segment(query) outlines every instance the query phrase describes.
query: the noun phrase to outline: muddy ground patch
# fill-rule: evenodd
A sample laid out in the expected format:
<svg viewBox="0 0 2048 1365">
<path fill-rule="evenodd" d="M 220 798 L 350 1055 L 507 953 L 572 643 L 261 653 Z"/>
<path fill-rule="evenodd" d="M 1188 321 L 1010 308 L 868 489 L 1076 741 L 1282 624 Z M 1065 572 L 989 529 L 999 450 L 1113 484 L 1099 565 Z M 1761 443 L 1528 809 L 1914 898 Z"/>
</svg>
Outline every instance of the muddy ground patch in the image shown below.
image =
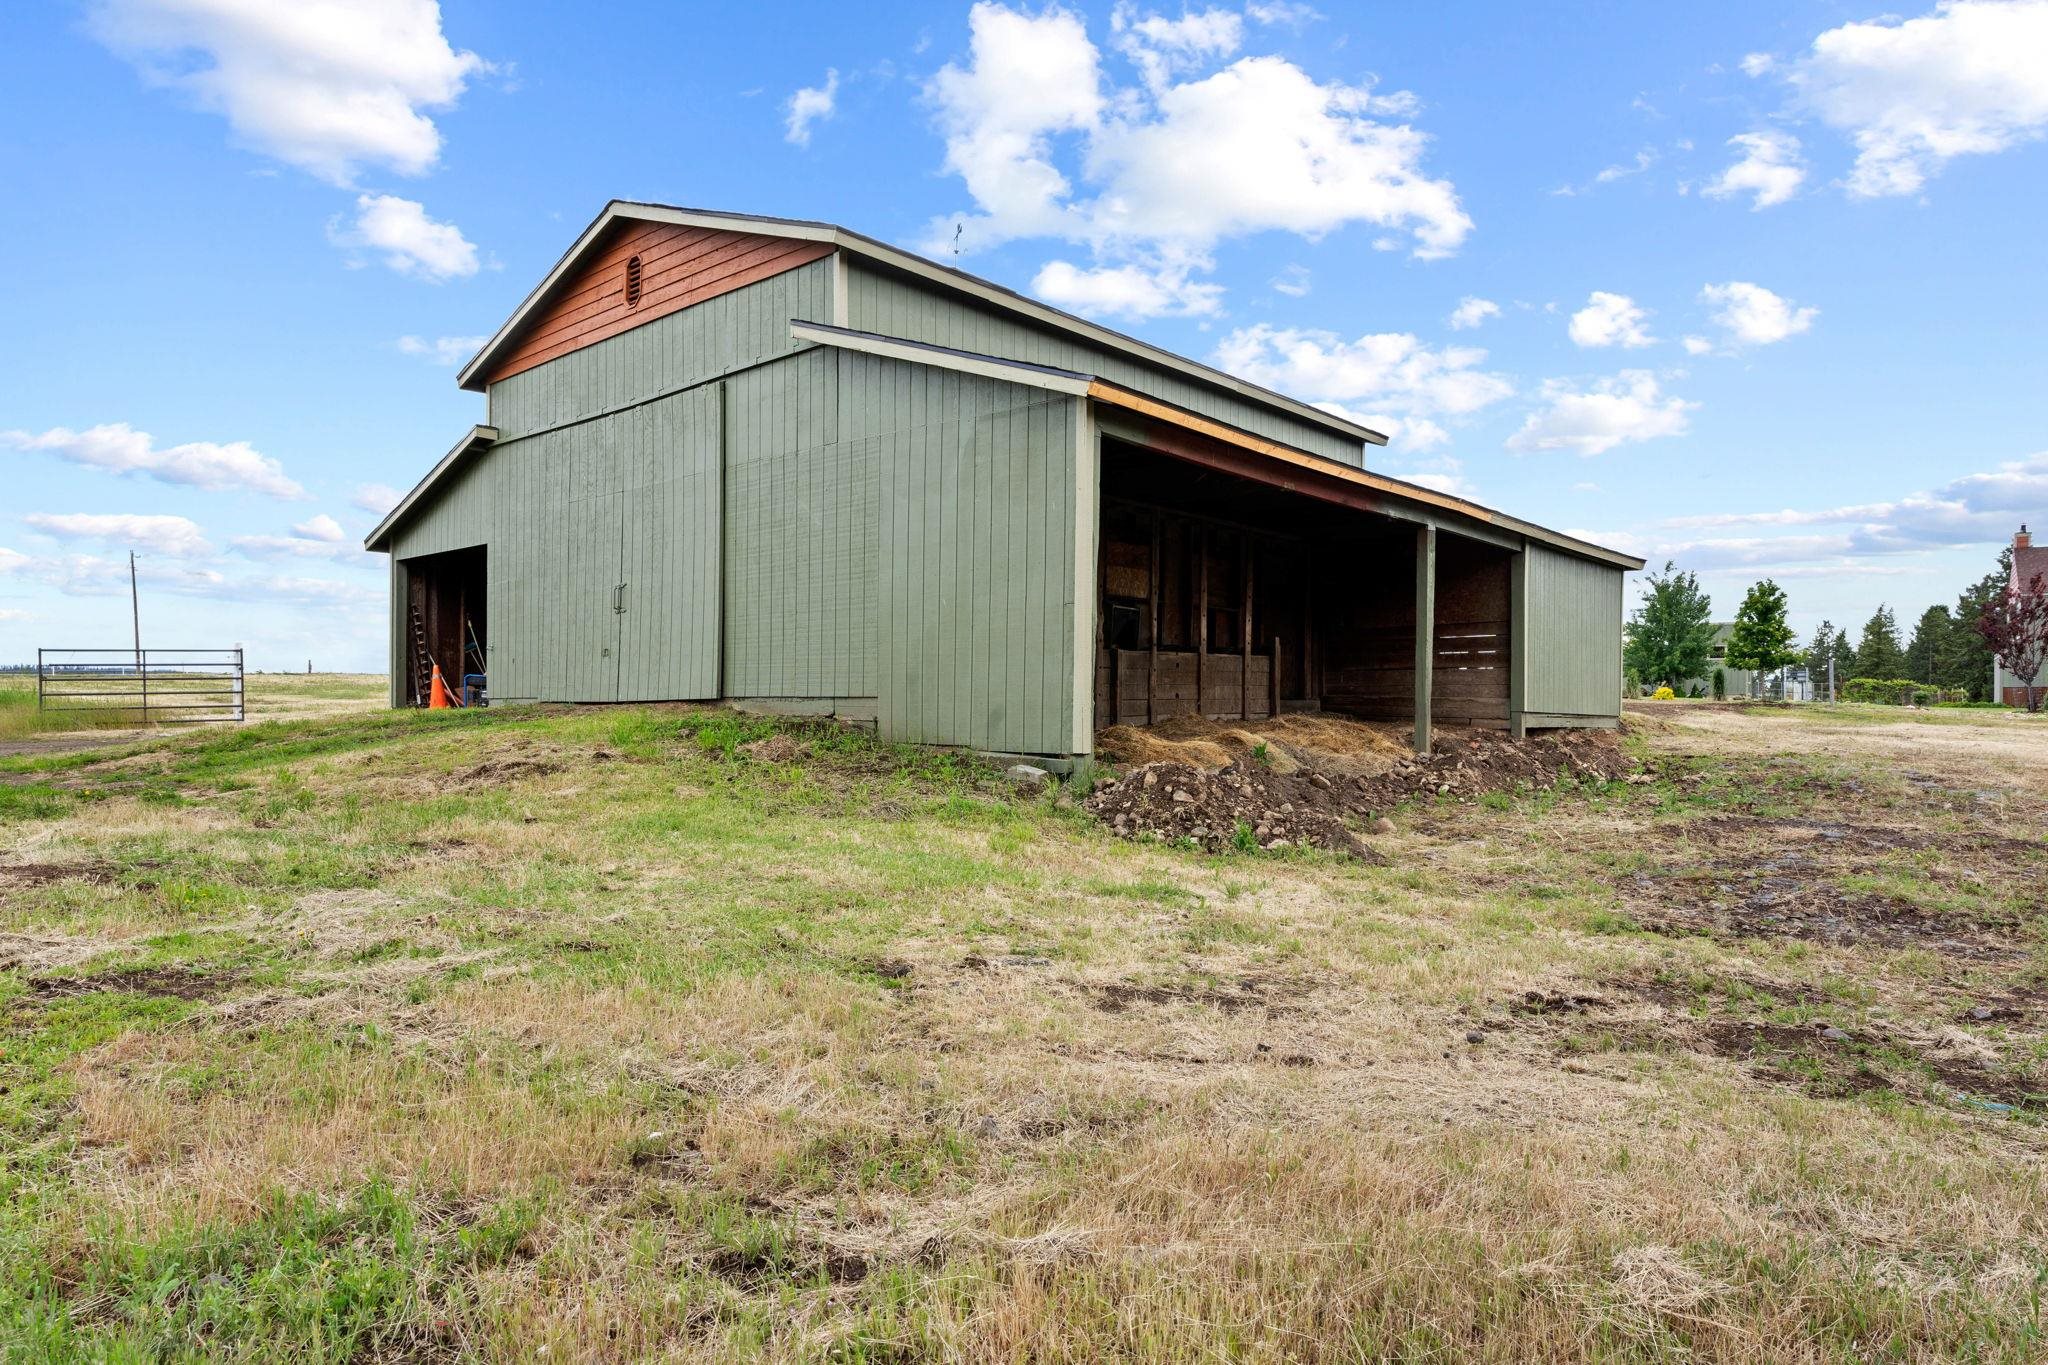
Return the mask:
<svg viewBox="0 0 2048 1365">
<path fill-rule="evenodd" d="M 25 980 L 27 998 L 40 1002 L 106 994 L 131 994 L 188 1000 L 211 1000 L 235 986 L 241 978 L 240 972 L 211 972 L 172 966 L 127 969 L 80 976 L 37 976 Z"/>
<path fill-rule="evenodd" d="M 1629 873 L 1619 885 L 1625 909 L 1643 927 L 1666 934 L 1703 934 L 1722 940 L 1786 938 L 1835 946 L 1927 950 L 1958 961 L 2014 962 L 2032 952 L 2048 901 L 2028 873 L 2048 856 L 2042 845 L 1984 829 L 1941 830 L 1839 820 L 1774 820 L 1744 815 L 1720 815 L 1665 827 L 1653 856 L 1663 866 Z M 1913 895 L 1886 889 L 1905 881 Z"/>
<path fill-rule="evenodd" d="M 1988 1029 L 1989 1016 L 1962 1015 L 1975 1028 L 1917 1029 L 1858 1017 L 1858 1011 L 1811 987 L 1741 974 L 1719 976 L 1710 986 L 1650 973 L 1631 973 L 1600 983 L 1596 989 L 1532 991 L 1498 1002 L 1488 1031 L 1537 1037 L 1560 1058 L 1612 1052 L 1648 1052 L 1712 1057 L 1739 1064 L 1756 1080 L 1827 1098 L 1848 1098 L 1886 1090 L 1909 1099 L 1995 1114 L 2048 1115 L 2048 1077 L 2030 1037 L 2009 1028 Z"/>
</svg>

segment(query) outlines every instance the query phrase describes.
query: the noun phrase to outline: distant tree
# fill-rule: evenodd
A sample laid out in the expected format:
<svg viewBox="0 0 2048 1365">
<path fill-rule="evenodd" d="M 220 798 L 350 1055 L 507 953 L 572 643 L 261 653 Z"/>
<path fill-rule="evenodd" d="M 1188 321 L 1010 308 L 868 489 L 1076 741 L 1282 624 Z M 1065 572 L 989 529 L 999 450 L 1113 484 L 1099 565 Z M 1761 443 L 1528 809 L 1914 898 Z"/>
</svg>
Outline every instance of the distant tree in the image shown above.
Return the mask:
<svg viewBox="0 0 2048 1365">
<path fill-rule="evenodd" d="M 1726 699 L 1727 682 L 1725 669 L 1717 666 L 1712 672 L 1712 696 L 1717 701 Z"/>
<path fill-rule="evenodd" d="M 1736 616 L 1726 650 L 1727 663 L 1735 667 L 1759 673 L 1771 672 L 1798 662 L 1801 656 L 1795 648 L 1795 636 L 1787 621 L 1788 606 L 1785 593 L 1769 578 L 1754 585 L 1748 592 Z"/>
<path fill-rule="evenodd" d="M 1682 681 L 1699 676 L 1705 669 L 1713 633 L 1710 598 L 1700 590 L 1695 573 L 1679 573 L 1669 561 L 1661 574 L 1648 575 L 1648 588 L 1637 610 L 1629 619 L 1625 655 L 1626 665 L 1646 682 L 1677 687 Z"/>
<path fill-rule="evenodd" d="M 1991 694 L 1992 650 L 1976 629 L 1985 606 L 1998 600 L 2006 591 L 2011 579 L 2012 549 L 2008 546 L 2001 551 L 1996 568 L 1960 594 L 1952 614 L 1952 632 L 1950 648 L 1944 661 L 1939 685 L 1947 689 L 1967 691 L 1973 700 L 1996 700 Z"/>
<path fill-rule="evenodd" d="M 1939 686 L 1941 666 L 1954 641 L 1954 620 L 1948 608 L 1937 604 L 1926 609 L 1916 624 L 1905 650 L 1906 672 L 1901 676 L 1917 682 Z"/>
<path fill-rule="evenodd" d="M 1901 679 L 1905 668 L 1904 652 L 1899 642 L 1895 617 L 1888 605 L 1881 605 L 1865 625 L 1854 655 L 1852 674 L 1857 677 L 1884 680 Z"/>
<path fill-rule="evenodd" d="M 1853 675 L 1854 656 L 1845 633 L 1834 627 L 1830 621 L 1824 620 L 1817 628 L 1806 652 L 1804 662 L 1817 697 L 1824 696 L 1828 683 L 1830 662 L 1833 662 L 1837 688 Z"/>
<path fill-rule="evenodd" d="M 2024 689 L 2027 711 L 2040 711 L 2043 691 L 2041 675 L 2048 658 L 2048 576 L 2036 573 L 2027 583 L 2016 583 L 1981 610 L 1976 630 L 2009 672 L 2019 679 Z"/>
</svg>

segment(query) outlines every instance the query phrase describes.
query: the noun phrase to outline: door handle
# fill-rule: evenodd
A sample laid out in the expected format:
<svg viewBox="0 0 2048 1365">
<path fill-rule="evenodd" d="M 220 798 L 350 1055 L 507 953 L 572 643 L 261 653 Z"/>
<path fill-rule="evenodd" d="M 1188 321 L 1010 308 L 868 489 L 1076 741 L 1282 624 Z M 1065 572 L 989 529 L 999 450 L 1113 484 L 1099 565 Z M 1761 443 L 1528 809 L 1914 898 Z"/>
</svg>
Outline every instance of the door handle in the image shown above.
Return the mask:
<svg viewBox="0 0 2048 1365">
<path fill-rule="evenodd" d="M 616 586 L 614 590 L 614 612 L 622 614 L 625 610 L 625 596 L 627 585 L 622 583 Z"/>
</svg>

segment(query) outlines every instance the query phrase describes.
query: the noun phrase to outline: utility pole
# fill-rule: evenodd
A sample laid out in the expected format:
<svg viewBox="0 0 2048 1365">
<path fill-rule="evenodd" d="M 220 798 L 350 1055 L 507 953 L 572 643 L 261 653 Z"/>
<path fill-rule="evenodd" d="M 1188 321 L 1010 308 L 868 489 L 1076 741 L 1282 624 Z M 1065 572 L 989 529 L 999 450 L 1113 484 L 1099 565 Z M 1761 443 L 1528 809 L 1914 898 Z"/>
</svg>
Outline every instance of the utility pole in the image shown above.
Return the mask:
<svg viewBox="0 0 2048 1365">
<path fill-rule="evenodd" d="M 131 613 L 136 672 L 140 681 L 142 711 L 141 720 L 146 725 L 148 720 L 147 677 L 139 627 L 139 593 L 135 553 L 130 550 L 131 592 Z"/>
</svg>

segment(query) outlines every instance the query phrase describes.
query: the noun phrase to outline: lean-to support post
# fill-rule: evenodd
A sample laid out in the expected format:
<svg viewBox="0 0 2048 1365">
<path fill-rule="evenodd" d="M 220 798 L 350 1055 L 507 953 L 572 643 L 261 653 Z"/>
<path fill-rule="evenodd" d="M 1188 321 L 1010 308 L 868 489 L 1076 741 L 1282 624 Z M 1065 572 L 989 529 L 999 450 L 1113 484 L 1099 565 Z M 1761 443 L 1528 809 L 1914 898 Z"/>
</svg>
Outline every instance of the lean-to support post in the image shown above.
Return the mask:
<svg viewBox="0 0 2048 1365">
<path fill-rule="evenodd" d="M 1436 573 L 1436 529 L 1432 524 L 1417 527 L 1415 569 L 1414 745 L 1420 755 L 1431 751 L 1431 704 L 1433 685 L 1434 632 Z"/>
</svg>

